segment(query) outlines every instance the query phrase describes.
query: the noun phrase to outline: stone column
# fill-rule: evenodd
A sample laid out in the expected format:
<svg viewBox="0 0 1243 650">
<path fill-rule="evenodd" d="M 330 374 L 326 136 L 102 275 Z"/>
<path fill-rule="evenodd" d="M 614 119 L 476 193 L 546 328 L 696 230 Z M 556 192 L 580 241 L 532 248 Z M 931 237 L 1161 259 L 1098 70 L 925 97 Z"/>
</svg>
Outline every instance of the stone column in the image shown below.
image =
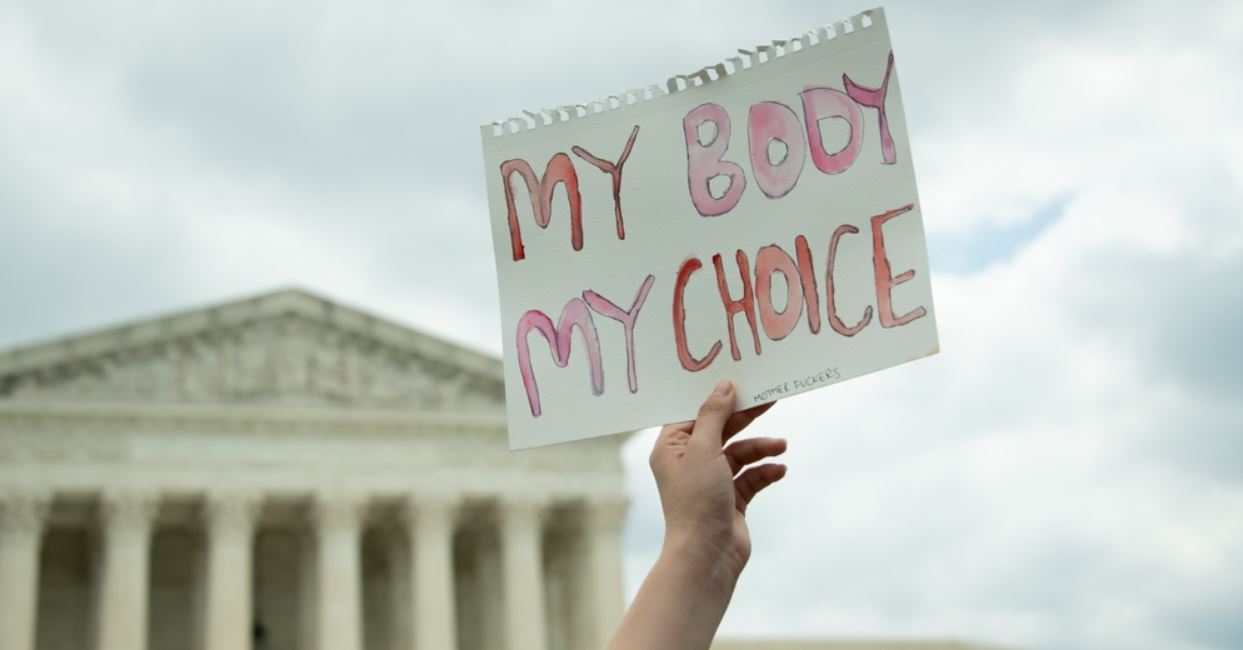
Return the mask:
<svg viewBox="0 0 1243 650">
<path fill-rule="evenodd" d="M 318 552 L 318 534 L 314 527 L 314 519 L 300 537 L 298 588 L 299 595 L 298 610 L 298 639 L 295 647 L 306 650 L 315 650 L 320 647 L 318 643 L 318 579 L 317 574 Z"/>
<path fill-rule="evenodd" d="M 104 495 L 101 504 L 103 531 L 103 553 L 102 582 L 99 594 L 97 650 L 146 650 L 148 625 L 148 599 L 150 548 L 153 520 L 159 504 L 153 495 L 133 493 L 109 493 Z"/>
<path fill-rule="evenodd" d="M 508 650 L 547 650 L 547 641 L 542 552 L 542 504 L 533 500 L 509 499 L 500 504 L 500 529 L 503 578 L 505 635 L 508 640 Z"/>
<path fill-rule="evenodd" d="M 411 583 L 414 650 L 428 650 L 457 647 L 453 552 L 453 537 L 457 505 L 455 501 L 443 495 L 413 497 L 407 507 L 407 521 L 412 558 L 411 565 Z"/>
<path fill-rule="evenodd" d="M 38 598 L 38 574 L 41 542 L 47 512 L 50 501 L 47 495 L 34 492 L 0 494 L 0 648 L 16 650 L 33 650 Z"/>
<path fill-rule="evenodd" d="M 314 506 L 317 529 L 317 597 L 318 619 L 317 637 L 319 650 L 361 650 L 363 642 L 360 555 L 361 524 L 365 500 L 353 495 L 333 495 L 319 498 Z"/>
<path fill-rule="evenodd" d="M 592 636 L 592 647 L 606 648 L 624 612 L 624 596 L 622 554 L 622 531 L 629 504 L 623 496 L 615 499 L 588 501 L 584 529 L 584 540 L 586 544 L 585 571 L 589 591 L 588 598 Z"/>
<path fill-rule="evenodd" d="M 260 502 L 258 495 L 242 494 L 209 495 L 206 505 L 206 521 L 208 530 L 206 614 L 203 646 L 205 650 L 249 650 L 252 644 L 253 632 L 252 610 L 254 522 Z"/>
<path fill-rule="evenodd" d="M 391 536 L 385 545 L 385 550 L 389 575 L 388 586 L 388 595 L 390 599 L 388 629 L 390 650 L 409 650 L 414 647 L 412 637 L 412 621 L 411 578 L 413 574 L 409 546 L 399 532 Z"/>
</svg>

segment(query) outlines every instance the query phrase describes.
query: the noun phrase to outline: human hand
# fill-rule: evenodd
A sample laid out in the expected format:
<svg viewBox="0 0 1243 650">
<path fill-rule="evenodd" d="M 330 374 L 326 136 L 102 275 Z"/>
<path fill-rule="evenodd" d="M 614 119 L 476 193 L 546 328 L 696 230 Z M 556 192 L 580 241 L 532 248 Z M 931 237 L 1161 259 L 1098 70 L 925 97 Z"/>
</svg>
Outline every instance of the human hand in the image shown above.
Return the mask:
<svg viewBox="0 0 1243 650">
<path fill-rule="evenodd" d="M 783 454 L 787 447 L 785 439 L 760 437 L 740 440 L 726 446 L 726 442 L 771 407 L 771 403 L 734 413 L 736 394 L 731 382 L 723 380 L 700 407 L 696 420 L 671 424 L 662 428 L 650 457 L 650 463 L 660 495 L 666 523 L 664 554 L 676 556 L 678 561 L 694 563 L 714 585 L 730 594 L 750 555 L 751 545 L 745 517 L 747 506 L 758 492 L 785 476 L 786 465 L 773 463 L 751 465 L 765 459 Z"/>
<path fill-rule="evenodd" d="M 747 507 L 754 495 L 786 474 L 784 464 L 751 464 L 785 452 L 786 440 L 773 438 L 752 438 L 725 445 L 727 441 L 773 405 L 767 404 L 734 413 L 735 391 L 731 383 L 723 380 L 702 405 L 695 421 L 670 424 L 662 429 L 649 459 L 666 516 L 665 542 L 660 556 L 646 578 L 609 645 L 610 650 L 708 650 L 733 593 L 738 578 L 750 555 L 750 541 L 745 516 Z"/>
</svg>

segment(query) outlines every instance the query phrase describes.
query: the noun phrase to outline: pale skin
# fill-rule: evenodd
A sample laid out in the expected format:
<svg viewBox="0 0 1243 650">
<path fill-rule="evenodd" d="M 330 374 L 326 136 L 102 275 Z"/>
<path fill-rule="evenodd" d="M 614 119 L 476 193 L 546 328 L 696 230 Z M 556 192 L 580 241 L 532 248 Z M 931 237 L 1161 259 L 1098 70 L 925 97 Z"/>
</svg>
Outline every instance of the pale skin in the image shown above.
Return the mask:
<svg viewBox="0 0 1243 650">
<path fill-rule="evenodd" d="M 726 610 L 738 579 L 749 558 L 751 547 L 746 518 L 747 507 L 757 493 L 786 475 L 785 464 L 759 462 L 783 454 L 787 446 L 785 439 L 760 437 L 728 441 L 771 407 L 771 403 L 734 413 L 736 395 L 732 382 L 722 381 L 700 407 L 696 420 L 667 425 L 661 430 L 649 460 L 661 499 L 665 522 L 665 536 L 661 552 L 613 637 L 608 650 L 708 650 Z"/>
</svg>

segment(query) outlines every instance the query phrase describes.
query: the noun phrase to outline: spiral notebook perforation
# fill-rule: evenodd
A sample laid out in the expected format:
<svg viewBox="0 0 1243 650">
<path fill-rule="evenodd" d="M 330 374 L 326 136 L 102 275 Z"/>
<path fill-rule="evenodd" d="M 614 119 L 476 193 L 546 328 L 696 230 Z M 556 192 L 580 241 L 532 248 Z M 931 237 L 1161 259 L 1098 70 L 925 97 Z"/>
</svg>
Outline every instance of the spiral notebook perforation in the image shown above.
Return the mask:
<svg viewBox="0 0 1243 650">
<path fill-rule="evenodd" d="M 738 49 L 738 56 L 730 56 L 716 63 L 704 66 L 690 73 L 673 75 L 662 84 L 655 83 L 582 103 L 569 104 L 532 111 L 524 109 L 520 115 L 498 120 L 482 125 L 481 130 L 486 140 L 551 127 L 589 117 L 593 115 L 619 110 L 717 82 L 741 73 L 749 72 L 772 61 L 784 59 L 825 45 L 839 42 L 873 26 L 879 20 L 883 20 L 883 10 L 878 7 L 786 39 L 778 39 L 746 49 Z"/>
</svg>

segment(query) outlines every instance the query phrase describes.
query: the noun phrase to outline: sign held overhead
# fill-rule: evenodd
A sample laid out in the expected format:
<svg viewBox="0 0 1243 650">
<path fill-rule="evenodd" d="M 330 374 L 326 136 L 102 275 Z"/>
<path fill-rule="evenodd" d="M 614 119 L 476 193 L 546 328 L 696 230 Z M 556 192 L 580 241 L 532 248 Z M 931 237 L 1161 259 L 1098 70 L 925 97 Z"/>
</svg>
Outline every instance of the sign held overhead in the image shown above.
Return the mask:
<svg viewBox="0 0 1243 650">
<path fill-rule="evenodd" d="M 878 8 L 788 41 L 776 41 L 690 75 L 586 104 L 546 110 L 483 126 L 485 173 L 501 300 L 510 448 L 539 446 L 693 418 L 703 396 L 724 376 L 734 380 L 742 409 L 933 354 L 938 348 L 924 234 L 898 80 L 883 11 Z"/>
</svg>

